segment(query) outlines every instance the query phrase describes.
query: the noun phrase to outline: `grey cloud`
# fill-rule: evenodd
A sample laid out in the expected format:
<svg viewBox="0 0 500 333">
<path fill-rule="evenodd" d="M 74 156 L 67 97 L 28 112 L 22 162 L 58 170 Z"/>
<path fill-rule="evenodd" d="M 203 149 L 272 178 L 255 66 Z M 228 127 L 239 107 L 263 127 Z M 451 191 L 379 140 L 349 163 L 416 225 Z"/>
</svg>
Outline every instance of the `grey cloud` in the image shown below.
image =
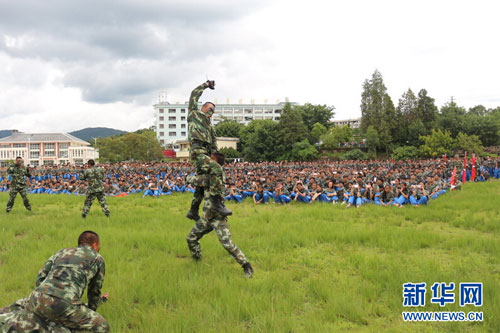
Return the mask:
<svg viewBox="0 0 500 333">
<path fill-rule="evenodd" d="M 45 1 L 29 0 L 12 2 L 0 2 L 0 38 L 0 51 L 14 58 L 23 59 L 41 59 L 60 69 L 64 73 L 63 84 L 81 89 L 84 100 L 96 103 L 107 103 L 117 101 L 132 101 L 156 90 L 178 84 L 195 68 L 212 57 L 241 48 L 252 47 L 252 41 L 235 33 L 234 22 L 249 12 L 266 4 L 265 0 L 221 1 L 196 1 L 190 0 L 168 1 L 109 1 L 95 0 L 79 1 L 51 0 Z M 24 39 L 24 44 L 15 46 L 8 45 L 6 37 Z"/>
</svg>

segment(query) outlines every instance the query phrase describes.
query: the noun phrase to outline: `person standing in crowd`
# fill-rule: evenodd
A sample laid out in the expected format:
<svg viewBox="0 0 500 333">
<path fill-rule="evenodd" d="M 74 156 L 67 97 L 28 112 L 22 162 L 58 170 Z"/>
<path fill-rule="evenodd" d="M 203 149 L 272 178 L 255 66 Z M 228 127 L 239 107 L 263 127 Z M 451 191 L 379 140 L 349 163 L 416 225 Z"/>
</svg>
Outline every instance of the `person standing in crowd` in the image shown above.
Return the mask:
<svg viewBox="0 0 500 333">
<path fill-rule="evenodd" d="M 10 190 L 9 199 L 6 208 L 6 212 L 8 213 L 12 210 L 14 203 L 16 197 L 18 193 L 21 195 L 25 208 L 29 211 L 31 211 L 31 206 L 27 196 L 26 189 L 27 184 L 26 183 L 25 177 L 31 178 L 30 169 L 23 166 L 23 159 L 20 157 L 16 157 L 16 162 L 7 169 L 7 174 L 11 177 L 10 184 Z"/>
<path fill-rule="evenodd" d="M 90 210 L 92 203 L 96 197 L 106 217 L 110 217 L 110 212 L 107 205 L 104 190 L 103 181 L 104 177 L 104 173 L 102 169 L 95 166 L 95 161 L 91 159 L 88 162 L 88 167 L 83 173 L 80 179 L 88 181 L 88 185 L 86 193 L 86 197 L 82 213 L 82 217 L 86 218 Z"/>
</svg>

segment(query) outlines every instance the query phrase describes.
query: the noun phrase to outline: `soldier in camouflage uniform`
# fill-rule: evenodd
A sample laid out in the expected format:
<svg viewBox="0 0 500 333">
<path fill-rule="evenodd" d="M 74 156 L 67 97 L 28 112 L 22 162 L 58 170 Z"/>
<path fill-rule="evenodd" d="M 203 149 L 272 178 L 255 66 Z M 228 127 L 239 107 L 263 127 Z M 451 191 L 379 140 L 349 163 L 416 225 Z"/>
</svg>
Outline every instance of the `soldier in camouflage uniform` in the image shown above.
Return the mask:
<svg viewBox="0 0 500 333">
<path fill-rule="evenodd" d="M 10 186 L 10 190 L 9 199 L 6 208 L 6 212 L 8 213 L 13 209 L 14 201 L 18 193 L 20 194 L 23 200 L 24 205 L 28 211 L 31 211 L 31 206 L 28 199 L 26 192 L 26 183 L 25 176 L 30 178 L 31 176 L 29 169 L 23 166 L 23 161 L 21 157 L 16 157 L 16 164 L 12 165 L 7 169 L 7 173 L 11 176 Z"/>
<path fill-rule="evenodd" d="M 108 298 L 107 294 L 101 297 L 101 290 L 105 273 L 105 262 L 103 257 L 98 253 L 100 249 L 100 243 L 98 235 L 91 231 L 85 231 L 79 236 L 78 247 L 62 249 L 49 258 L 38 274 L 35 289 L 28 298 L 22 299 L 7 307 L 0 310 L 0 331 L 5 332 L 31 332 L 35 331 L 66 332 L 78 330 L 86 330 L 96 332 L 109 332 L 109 324 L 96 310 L 100 303 Z M 87 293 L 88 305 L 83 304 L 81 298 L 88 283 Z"/>
<path fill-rule="evenodd" d="M 107 217 L 109 217 L 110 213 L 107 205 L 104 191 L 104 187 L 102 181 L 104 177 L 104 173 L 102 169 L 95 166 L 95 160 L 89 160 L 88 163 L 89 168 L 86 169 L 80 179 L 88 181 L 88 187 L 86 193 L 86 197 L 83 209 L 82 216 L 84 219 L 89 212 L 92 204 L 95 198 L 97 197 L 98 201 L 102 208 L 102 210 Z"/>
<path fill-rule="evenodd" d="M 215 81 L 207 81 L 193 90 L 190 97 L 188 109 L 188 124 L 190 148 L 190 156 L 191 162 L 195 167 L 198 175 L 209 175 L 208 186 L 206 187 L 197 186 L 195 191 L 190 210 L 185 217 L 197 221 L 199 218 L 198 210 L 205 193 L 208 191 L 209 196 L 205 197 L 211 201 L 212 209 L 224 216 L 228 216 L 232 214 L 231 210 L 225 207 L 222 200 L 225 189 L 223 178 L 223 171 L 221 165 L 210 158 L 211 153 L 217 151 L 217 145 L 215 131 L 210 122 L 216 106 L 210 102 L 205 102 L 199 111 L 198 108 L 198 101 L 201 95 L 206 88 L 214 89 L 215 85 Z"/>
<path fill-rule="evenodd" d="M 220 242 L 229 253 L 243 268 L 245 276 L 251 277 L 253 273 L 253 268 L 246 258 L 244 254 L 232 241 L 227 216 L 221 214 L 217 211 L 213 209 L 212 202 L 209 198 L 211 193 L 205 191 L 204 195 L 203 216 L 196 222 L 186 239 L 188 246 L 193 258 L 196 260 L 201 260 L 202 255 L 201 246 L 199 241 L 205 234 L 209 233 L 214 229 Z M 224 164 L 224 156 L 219 153 L 215 153 L 211 156 L 219 161 L 220 166 Z"/>
</svg>

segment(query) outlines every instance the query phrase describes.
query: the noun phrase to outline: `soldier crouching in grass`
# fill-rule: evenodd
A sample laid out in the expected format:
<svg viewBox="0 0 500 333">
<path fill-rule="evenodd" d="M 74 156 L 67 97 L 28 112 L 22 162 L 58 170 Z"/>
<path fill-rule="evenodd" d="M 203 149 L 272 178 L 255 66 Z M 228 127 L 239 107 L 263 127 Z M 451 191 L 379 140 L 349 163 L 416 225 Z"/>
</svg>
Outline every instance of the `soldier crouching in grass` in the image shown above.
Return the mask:
<svg viewBox="0 0 500 333">
<path fill-rule="evenodd" d="M 104 191 L 104 187 L 102 182 L 104 178 L 104 172 L 102 169 L 95 166 L 95 161 L 91 159 L 88 162 L 88 167 L 79 179 L 88 181 L 88 187 L 86 193 L 86 197 L 82 213 L 82 217 L 85 218 L 89 212 L 92 204 L 95 198 L 97 198 L 99 203 L 100 204 L 105 215 L 109 218 L 110 212 L 107 205 Z"/>
<path fill-rule="evenodd" d="M 14 201 L 18 193 L 20 194 L 23 200 L 24 205 L 28 211 L 31 211 L 31 206 L 28 199 L 26 192 L 26 182 L 25 177 L 31 178 L 31 175 L 29 169 L 23 166 L 23 159 L 20 157 L 16 157 L 16 164 L 12 165 L 7 169 L 7 173 L 11 176 L 10 186 L 10 190 L 9 199 L 6 208 L 6 212 L 8 213 L 13 209 Z"/>
<path fill-rule="evenodd" d="M 78 330 L 83 330 L 95 332 L 109 332 L 109 324 L 96 310 L 100 303 L 107 300 L 109 296 L 106 294 L 101 297 L 101 290 L 105 273 L 105 262 L 103 257 L 99 254 L 100 246 L 99 236 L 93 231 L 85 231 L 78 237 L 78 247 L 62 249 L 49 258 L 38 274 L 35 289 L 28 298 L 19 300 L 10 306 L 0 309 L 0 332 L 68 332 Z M 84 305 L 81 300 L 84 290 L 87 286 L 88 305 Z"/>
<path fill-rule="evenodd" d="M 209 200 L 210 193 L 205 190 L 204 195 L 203 216 L 197 220 L 191 231 L 186 238 L 188 246 L 193 258 L 196 260 L 201 260 L 202 255 L 201 246 L 199 241 L 205 234 L 209 233 L 214 229 L 220 242 L 229 253 L 243 268 L 245 276 L 252 277 L 253 273 L 253 269 L 244 254 L 232 241 L 227 216 L 221 213 L 217 210 L 213 209 L 211 200 Z M 225 160 L 224 155 L 218 152 L 215 152 L 210 155 L 220 166 L 224 165 Z M 202 177 L 207 177 L 207 175 L 203 175 Z"/>
</svg>

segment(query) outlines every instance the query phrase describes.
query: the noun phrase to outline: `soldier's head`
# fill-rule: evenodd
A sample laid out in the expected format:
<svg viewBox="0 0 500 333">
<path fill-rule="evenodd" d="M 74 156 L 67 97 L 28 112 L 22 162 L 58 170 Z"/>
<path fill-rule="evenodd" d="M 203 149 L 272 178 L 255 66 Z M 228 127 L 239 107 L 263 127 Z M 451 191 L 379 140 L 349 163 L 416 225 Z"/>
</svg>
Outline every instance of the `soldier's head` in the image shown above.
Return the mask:
<svg viewBox="0 0 500 333">
<path fill-rule="evenodd" d="M 215 161 L 220 165 L 223 166 L 225 163 L 225 156 L 220 152 L 216 151 L 211 154 L 211 158 Z"/>
<path fill-rule="evenodd" d="M 22 157 L 18 157 L 20 156 L 16 157 L 16 162 L 15 164 L 19 166 L 21 166 L 23 164 L 23 160 Z"/>
<path fill-rule="evenodd" d="M 206 113 L 208 117 L 211 117 L 215 111 L 215 104 L 211 102 L 206 102 L 202 105 L 201 110 L 202 112 Z"/>
<path fill-rule="evenodd" d="M 99 252 L 100 248 L 100 242 L 98 234 L 92 231 L 88 230 L 81 233 L 78 239 L 78 246 L 89 246 L 95 250 L 95 251 Z"/>
<path fill-rule="evenodd" d="M 93 159 L 89 159 L 91 160 L 88 160 L 88 166 L 91 167 L 95 165 L 95 161 Z"/>
</svg>

